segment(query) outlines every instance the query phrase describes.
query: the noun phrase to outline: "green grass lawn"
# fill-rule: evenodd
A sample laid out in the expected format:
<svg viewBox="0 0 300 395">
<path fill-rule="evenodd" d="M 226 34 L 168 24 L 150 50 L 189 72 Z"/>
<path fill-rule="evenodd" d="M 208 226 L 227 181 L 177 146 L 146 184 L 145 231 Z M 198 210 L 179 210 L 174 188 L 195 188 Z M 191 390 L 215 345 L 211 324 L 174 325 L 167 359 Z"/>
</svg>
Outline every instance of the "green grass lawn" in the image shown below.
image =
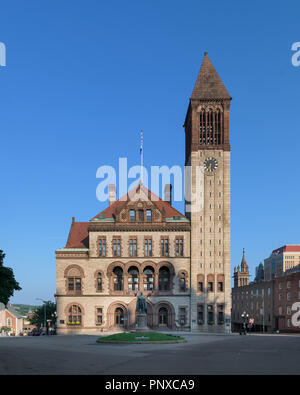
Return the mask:
<svg viewBox="0 0 300 395">
<path fill-rule="evenodd" d="M 113 341 L 120 342 L 140 342 L 155 341 L 160 342 L 181 340 L 185 340 L 183 337 L 154 332 L 142 333 L 133 333 L 129 332 L 131 333 L 119 333 L 104 337 L 97 338 L 97 342 L 109 342 Z"/>
</svg>

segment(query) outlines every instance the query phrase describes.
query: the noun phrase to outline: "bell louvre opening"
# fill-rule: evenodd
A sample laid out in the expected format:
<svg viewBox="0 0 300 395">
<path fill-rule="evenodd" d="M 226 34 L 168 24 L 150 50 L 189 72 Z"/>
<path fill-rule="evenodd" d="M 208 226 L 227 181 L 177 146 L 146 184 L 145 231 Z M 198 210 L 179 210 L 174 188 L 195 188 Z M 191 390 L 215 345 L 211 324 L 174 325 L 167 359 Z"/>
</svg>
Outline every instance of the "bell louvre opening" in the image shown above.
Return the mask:
<svg viewBox="0 0 300 395">
<path fill-rule="evenodd" d="M 222 114 L 219 109 L 215 111 L 207 110 L 209 111 L 202 110 L 200 113 L 200 120 L 199 141 L 200 145 L 221 145 L 222 143 L 223 127 L 222 118 Z"/>
</svg>

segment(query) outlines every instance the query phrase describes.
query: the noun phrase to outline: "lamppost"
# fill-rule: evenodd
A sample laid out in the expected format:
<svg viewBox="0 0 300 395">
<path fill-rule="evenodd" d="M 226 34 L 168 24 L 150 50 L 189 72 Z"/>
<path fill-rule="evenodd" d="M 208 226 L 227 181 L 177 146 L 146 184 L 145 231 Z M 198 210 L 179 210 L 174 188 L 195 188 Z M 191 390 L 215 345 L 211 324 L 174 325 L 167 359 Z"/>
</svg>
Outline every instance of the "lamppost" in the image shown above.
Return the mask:
<svg viewBox="0 0 300 395">
<path fill-rule="evenodd" d="M 36 300 L 39 300 L 43 302 L 44 304 L 44 328 L 48 327 L 47 326 L 46 315 L 46 305 L 47 301 L 42 300 L 44 299 L 36 298 Z"/>
<path fill-rule="evenodd" d="M 262 316 L 262 324 L 263 322 L 262 328 L 263 334 L 265 331 L 265 312 L 264 295 L 264 289 L 262 289 L 261 292 L 262 299 L 261 306 L 259 310 L 259 314 Z M 259 297 L 259 295 L 258 291 L 256 291 L 258 292 L 253 295 Z"/>
<path fill-rule="evenodd" d="M 57 317 L 57 313 L 56 311 L 51 315 L 52 317 L 53 322 L 54 320 L 54 334 L 56 334 Z"/>
<path fill-rule="evenodd" d="M 263 324 L 263 334 L 265 331 L 265 324 L 264 319 L 265 315 L 264 300 L 264 296 L 263 294 L 262 303 L 261 312 Z"/>
<path fill-rule="evenodd" d="M 249 317 L 249 314 L 245 311 L 241 314 L 242 320 L 243 318 L 243 322 L 242 326 L 243 324 L 244 335 L 246 335 L 246 318 L 248 321 Z"/>
</svg>

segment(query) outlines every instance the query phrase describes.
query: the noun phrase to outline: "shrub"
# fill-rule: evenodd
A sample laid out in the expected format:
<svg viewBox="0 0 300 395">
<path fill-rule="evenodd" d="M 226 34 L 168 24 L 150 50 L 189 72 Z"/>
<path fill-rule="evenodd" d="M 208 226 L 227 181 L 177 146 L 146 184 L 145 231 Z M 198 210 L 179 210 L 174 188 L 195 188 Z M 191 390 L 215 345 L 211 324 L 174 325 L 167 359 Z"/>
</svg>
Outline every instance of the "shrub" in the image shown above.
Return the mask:
<svg viewBox="0 0 300 395">
<path fill-rule="evenodd" d="M 7 326 L 2 326 L 0 330 L 6 332 L 10 332 L 11 330 L 11 328 Z"/>
</svg>

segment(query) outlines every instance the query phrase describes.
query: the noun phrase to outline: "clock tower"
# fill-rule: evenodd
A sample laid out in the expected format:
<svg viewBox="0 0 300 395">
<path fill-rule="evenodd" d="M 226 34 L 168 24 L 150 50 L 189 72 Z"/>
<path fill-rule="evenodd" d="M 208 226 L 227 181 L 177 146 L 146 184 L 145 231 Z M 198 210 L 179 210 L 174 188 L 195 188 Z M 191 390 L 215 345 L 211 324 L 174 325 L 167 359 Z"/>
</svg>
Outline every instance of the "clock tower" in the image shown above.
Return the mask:
<svg viewBox="0 0 300 395">
<path fill-rule="evenodd" d="M 230 328 L 231 302 L 230 295 L 230 161 L 229 124 L 230 96 L 206 53 L 191 96 L 184 125 L 185 129 L 185 165 L 189 170 L 186 174 L 186 198 L 185 211 L 191 222 L 191 330 L 207 332 L 228 332 Z"/>
</svg>

